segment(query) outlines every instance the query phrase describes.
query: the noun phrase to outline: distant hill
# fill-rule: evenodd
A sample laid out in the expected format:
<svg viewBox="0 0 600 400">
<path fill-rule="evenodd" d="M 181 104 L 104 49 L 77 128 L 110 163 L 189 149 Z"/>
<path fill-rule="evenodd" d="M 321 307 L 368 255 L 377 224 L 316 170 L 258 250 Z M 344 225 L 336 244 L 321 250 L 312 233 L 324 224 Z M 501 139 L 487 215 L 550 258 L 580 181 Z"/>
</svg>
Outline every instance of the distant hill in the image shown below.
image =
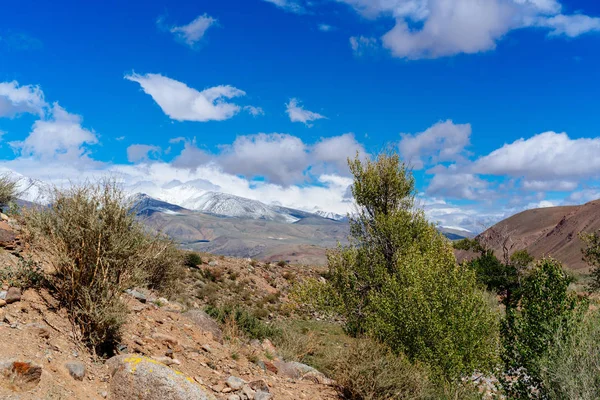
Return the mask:
<svg viewBox="0 0 600 400">
<path fill-rule="evenodd" d="M 505 244 L 511 254 L 518 250 L 525 249 L 536 258 L 550 256 L 562 262 L 565 267 L 575 270 L 584 270 L 590 267 L 582 260 L 581 250 L 583 245 L 578 236 L 580 232 L 592 232 L 600 229 L 600 199 L 580 206 L 567 206 L 533 209 L 522 212 L 506 219 L 498 223 L 478 236 L 485 243 L 494 250 L 498 258 L 503 256 Z M 467 253 L 459 252 L 457 257 L 462 258 L 467 257 Z"/>
</svg>

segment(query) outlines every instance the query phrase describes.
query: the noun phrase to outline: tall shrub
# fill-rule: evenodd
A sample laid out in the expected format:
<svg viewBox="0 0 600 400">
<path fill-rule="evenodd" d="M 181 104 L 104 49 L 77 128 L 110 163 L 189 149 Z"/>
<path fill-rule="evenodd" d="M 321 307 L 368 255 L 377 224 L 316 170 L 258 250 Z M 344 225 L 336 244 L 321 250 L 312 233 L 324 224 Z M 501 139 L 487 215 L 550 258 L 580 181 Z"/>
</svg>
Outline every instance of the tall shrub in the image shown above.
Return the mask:
<svg viewBox="0 0 600 400">
<path fill-rule="evenodd" d="M 55 270 L 48 279 L 57 297 L 68 310 L 72 321 L 78 326 L 84 340 L 93 349 L 101 353 L 110 353 L 114 344 L 119 341 L 121 327 L 125 321 L 127 310 L 120 298 L 123 291 L 134 285 L 141 284 L 167 290 L 174 285 L 181 263 L 181 257 L 173 243 L 158 235 L 149 234 L 130 211 L 125 195 L 114 181 L 104 181 L 99 183 L 73 187 L 66 190 L 54 190 L 51 207 L 32 208 L 24 212 L 24 222 L 33 243 Z"/>
<path fill-rule="evenodd" d="M 497 360 L 498 338 L 498 315 L 489 306 L 472 270 L 457 265 L 450 242 L 427 220 L 422 210 L 414 208 L 414 179 L 397 155 L 382 155 L 375 161 L 363 162 L 357 158 L 349 163 L 354 177 L 352 191 L 356 204 L 356 213 L 350 220 L 351 232 L 350 245 L 330 254 L 328 259 L 329 271 L 327 283 L 309 282 L 299 290 L 300 297 L 322 309 L 334 310 L 344 316 L 347 332 L 353 335 L 367 334 L 375 337 L 398 353 L 404 353 L 412 360 L 427 362 L 442 377 L 452 379 L 477 370 L 489 370 Z"/>
<path fill-rule="evenodd" d="M 506 316 L 502 324 L 502 339 L 504 347 L 503 358 L 505 365 L 505 387 L 510 398 L 536 398 L 543 395 L 546 391 L 542 381 L 542 361 L 558 342 L 568 339 L 574 329 L 580 322 L 587 307 L 587 301 L 578 299 L 574 293 L 569 292 L 568 287 L 572 280 L 565 272 L 558 261 L 551 259 L 544 259 L 539 262 L 529 274 L 523 277 L 520 293 L 520 303 L 507 305 Z"/>
</svg>

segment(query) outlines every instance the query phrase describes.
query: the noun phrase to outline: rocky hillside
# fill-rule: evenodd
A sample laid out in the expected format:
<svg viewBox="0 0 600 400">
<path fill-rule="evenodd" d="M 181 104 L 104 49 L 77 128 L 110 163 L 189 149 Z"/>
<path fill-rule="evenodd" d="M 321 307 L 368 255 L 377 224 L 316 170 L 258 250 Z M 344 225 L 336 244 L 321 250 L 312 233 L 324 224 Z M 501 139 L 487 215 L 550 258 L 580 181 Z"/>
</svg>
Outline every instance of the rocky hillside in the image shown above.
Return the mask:
<svg viewBox="0 0 600 400">
<path fill-rule="evenodd" d="M 525 249 L 536 258 L 550 256 L 559 260 L 568 268 L 575 270 L 585 270 L 589 267 L 582 259 L 581 251 L 583 244 L 578 236 L 580 232 L 592 232 L 600 229 L 600 199 L 580 206 L 567 206 L 533 209 L 522 212 L 500 222 L 478 236 L 484 242 L 493 249 L 498 257 L 502 257 L 505 246 L 511 253 L 518 250 Z M 460 253 L 459 257 L 464 257 L 465 253 Z"/>
<path fill-rule="evenodd" d="M 105 399 L 123 400 L 204 399 L 250 400 L 287 399 L 335 399 L 336 395 L 331 381 L 318 371 L 306 365 L 284 360 L 270 340 L 248 340 L 214 321 L 201 309 L 210 298 L 209 291 L 196 292 L 203 287 L 194 276 L 236 276 L 250 290 L 249 299 L 283 291 L 293 275 L 312 272 L 293 271 L 293 267 L 285 266 L 278 270 L 254 266 L 252 260 L 208 259 L 187 277 L 178 300 L 160 298 L 152 292 L 139 289 L 130 290 L 122 295 L 130 311 L 117 356 L 105 360 L 96 357 L 80 344 L 78 332 L 69 321 L 66 313 L 46 289 L 19 288 L 25 270 L 29 281 L 34 282 L 35 270 L 23 268 L 24 261 L 34 257 L 21 242 L 12 222 L 2 214 L 4 221 L 0 222 L 0 365 L 0 399 Z M 285 296 L 277 296 L 275 303 L 281 303 Z M 238 292 L 230 283 L 231 293 Z"/>
</svg>

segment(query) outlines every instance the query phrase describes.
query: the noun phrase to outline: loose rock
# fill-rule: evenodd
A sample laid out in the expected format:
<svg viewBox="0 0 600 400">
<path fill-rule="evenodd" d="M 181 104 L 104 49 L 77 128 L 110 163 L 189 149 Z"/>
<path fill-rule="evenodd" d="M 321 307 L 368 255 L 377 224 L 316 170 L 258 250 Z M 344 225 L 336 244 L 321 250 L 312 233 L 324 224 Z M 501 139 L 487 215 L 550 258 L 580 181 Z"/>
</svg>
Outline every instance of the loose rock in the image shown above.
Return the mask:
<svg viewBox="0 0 600 400">
<path fill-rule="evenodd" d="M 20 301 L 21 299 L 21 290 L 18 288 L 12 287 L 8 289 L 5 299 L 4 299 L 8 305 L 9 304 Z"/>
<path fill-rule="evenodd" d="M 226 383 L 231 389 L 236 390 L 240 390 L 246 383 L 243 379 L 234 376 L 231 376 L 227 379 Z"/>
<path fill-rule="evenodd" d="M 272 399 L 272 395 L 270 393 L 261 391 L 257 391 L 254 396 L 254 400 L 270 400 Z"/>
<path fill-rule="evenodd" d="M 82 381 L 85 376 L 86 372 L 86 367 L 83 363 L 79 362 L 69 362 L 65 364 L 65 365 L 69 372 L 72 377 L 77 380 Z"/>
<path fill-rule="evenodd" d="M 8 386 L 11 390 L 19 392 L 32 390 L 34 388 L 39 384 L 42 373 L 42 367 L 34 365 L 30 362 L 14 361 L 7 361 L 3 362 L 0 362 L 0 380 L 5 379 L 5 386 Z"/>
<path fill-rule="evenodd" d="M 207 313 L 202 310 L 196 309 L 187 312 L 182 315 L 187 317 L 199 328 L 204 332 L 208 332 L 212 334 L 215 340 L 221 343 L 223 342 L 223 334 L 219 326 Z"/>
</svg>

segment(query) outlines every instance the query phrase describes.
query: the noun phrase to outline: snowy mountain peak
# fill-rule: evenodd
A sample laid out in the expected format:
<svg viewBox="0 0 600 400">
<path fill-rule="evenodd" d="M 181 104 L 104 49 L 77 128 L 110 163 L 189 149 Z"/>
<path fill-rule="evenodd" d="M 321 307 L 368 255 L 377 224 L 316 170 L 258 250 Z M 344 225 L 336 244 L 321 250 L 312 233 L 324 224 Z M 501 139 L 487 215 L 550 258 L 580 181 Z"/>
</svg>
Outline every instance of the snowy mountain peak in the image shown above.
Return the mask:
<svg viewBox="0 0 600 400">
<path fill-rule="evenodd" d="M 331 212 L 329 212 L 320 210 L 313 213 L 321 217 L 337 221 L 342 221 L 348 218 L 347 217 L 347 216 Z"/>
<path fill-rule="evenodd" d="M 190 199 L 184 202 L 183 206 L 192 210 L 224 216 L 252 219 L 262 219 L 281 222 L 292 223 L 298 221 L 298 218 L 294 217 L 288 213 L 272 207 L 258 201 L 218 192 L 208 192 L 198 197 Z"/>
</svg>

